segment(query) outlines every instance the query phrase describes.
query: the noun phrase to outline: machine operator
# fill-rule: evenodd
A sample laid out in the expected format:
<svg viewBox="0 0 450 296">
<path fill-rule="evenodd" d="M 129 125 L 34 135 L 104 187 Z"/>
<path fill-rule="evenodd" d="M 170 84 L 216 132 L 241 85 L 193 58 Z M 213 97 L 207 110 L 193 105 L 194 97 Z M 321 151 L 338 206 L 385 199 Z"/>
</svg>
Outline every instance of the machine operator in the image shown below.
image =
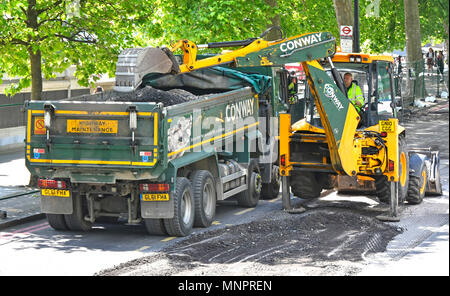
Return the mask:
<svg viewBox="0 0 450 296">
<path fill-rule="evenodd" d="M 350 99 L 355 106 L 358 112 L 359 114 L 364 105 L 364 97 L 361 88 L 354 82 L 353 81 L 353 77 L 352 73 L 347 72 L 344 76 L 344 82 L 348 95 L 349 101 Z"/>
</svg>

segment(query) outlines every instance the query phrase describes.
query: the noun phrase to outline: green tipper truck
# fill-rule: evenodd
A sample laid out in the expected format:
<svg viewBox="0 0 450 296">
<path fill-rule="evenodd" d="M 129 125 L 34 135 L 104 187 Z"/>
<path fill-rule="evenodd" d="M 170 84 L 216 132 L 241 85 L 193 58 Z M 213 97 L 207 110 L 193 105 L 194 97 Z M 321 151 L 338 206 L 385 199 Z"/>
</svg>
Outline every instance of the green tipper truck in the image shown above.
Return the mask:
<svg viewBox="0 0 450 296">
<path fill-rule="evenodd" d="M 217 67 L 186 74 L 172 75 L 146 79 L 144 83 L 151 91 L 148 102 L 139 97 L 139 91 L 122 97 L 115 92 L 85 96 L 59 101 L 30 101 L 25 104 L 27 122 L 26 139 L 26 166 L 33 174 L 38 176 L 41 190 L 41 211 L 46 214 L 50 225 L 57 230 L 89 230 L 94 222 L 105 217 L 121 218 L 132 224 L 144 223 L 149 233 L 162 235 L 181 236 L 189 235 L 193 227 L 209 227 L 215 216 L 216 202 L 235 196 L 240 206 L 256 207 L 262 191 L 265 198 L 272 198 L 278 195 L 280 185 L 278 167 L 272 161 L 278 158 L 274 129 L 270 120 L 275 113 L 285 109 L 286 91 L 280 91 L 280 81 L 286 81 L 286 71 L 280 68 L 269 67 L 251 68 L 252 74 L 246 74 L 250 69 L 243 68 L 239 71 Z M 193 95 L 183 103 L 167 106 L 151 97 L 165 94 L 186 96 L 186 89 Z M 198 83 L 199 76 L 203 82 Z M 264 158 L 270 161 L 260 161 Z"/>
</svg>

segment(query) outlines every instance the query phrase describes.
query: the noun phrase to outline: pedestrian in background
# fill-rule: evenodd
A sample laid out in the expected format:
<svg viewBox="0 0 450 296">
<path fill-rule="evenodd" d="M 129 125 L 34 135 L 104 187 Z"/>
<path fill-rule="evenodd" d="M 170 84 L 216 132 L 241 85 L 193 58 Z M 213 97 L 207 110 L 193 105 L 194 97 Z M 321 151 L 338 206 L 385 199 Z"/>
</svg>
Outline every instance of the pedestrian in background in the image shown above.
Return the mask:
<svg viewBox="0 0 450 296">
<path fill-rule="evenodd" d="M 434 58 L 435 60 L 435 55 L 433 50 L 430 46 L 428 53 L 426 55 L 426 60 L 428 67 L 428 72 L 430 75 L 431 76 L 433 68 L 433 67 L 435 63 Z"/>
<path fill-rule="evenodd" d="M 444 58 L 443 51 L 440 51 L 436 58 L 436 62 L 438 69 L 438 74 L 441 75 L 441 79 L 440 82 L 443 82 L 443 78 L 444 64 Z"/>
</svg>

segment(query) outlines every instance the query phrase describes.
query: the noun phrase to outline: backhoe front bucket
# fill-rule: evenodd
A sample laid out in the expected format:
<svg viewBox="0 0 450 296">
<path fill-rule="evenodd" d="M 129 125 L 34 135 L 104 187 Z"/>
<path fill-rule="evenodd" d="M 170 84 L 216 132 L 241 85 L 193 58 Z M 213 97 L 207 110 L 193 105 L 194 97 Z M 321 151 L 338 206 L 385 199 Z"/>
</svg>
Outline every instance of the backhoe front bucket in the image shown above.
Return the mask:
<svg viewBox="0 0 450 296">
<path fill-rule="evenodd" d="M 410 165 L 410 174 L 419 174 L 420 161 L 424 161 L 427 171 L 427 176 L 425 192 L 426 195 L 442 195 L 442 185 L 440 181 L 440 173 L 439 169 L 440 161 L 440 153 L 437 149 L 429 148 L 417 148 L 409 151 Z M 418 161 L 414 161 L 415 158 Z"/>
<path fill-rule="evenodd" d="M 165 48 L 156 48 L 149 47 L 145 48 L 132 48 L 126 49 L 118 56 L 118 60 L 116 66 L 116 77 L 114 90 L 120 92 L 130 92 L 135 90 L 142 82 L 142 80 L 146 74 L 153 73 L 159 73 L 166 74 L 179 71 L 178 64 L 169 49 Z"/>
</svg>

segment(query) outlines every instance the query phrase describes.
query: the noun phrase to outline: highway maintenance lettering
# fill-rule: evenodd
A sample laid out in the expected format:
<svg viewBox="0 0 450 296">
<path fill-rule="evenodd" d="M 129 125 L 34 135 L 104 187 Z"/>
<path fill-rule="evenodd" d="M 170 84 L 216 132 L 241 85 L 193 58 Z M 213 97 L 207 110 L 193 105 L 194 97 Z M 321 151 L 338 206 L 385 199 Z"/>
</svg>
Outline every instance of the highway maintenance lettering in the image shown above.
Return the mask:
<svg viewBox="0 0 450 296">
<path fill-rule="evenodd" d="M 67 133 L 105 133 L 109 134 L 113 133 L 117 133 L 118 127 L 118 120 L 67 120 Z"/>
</svg>

